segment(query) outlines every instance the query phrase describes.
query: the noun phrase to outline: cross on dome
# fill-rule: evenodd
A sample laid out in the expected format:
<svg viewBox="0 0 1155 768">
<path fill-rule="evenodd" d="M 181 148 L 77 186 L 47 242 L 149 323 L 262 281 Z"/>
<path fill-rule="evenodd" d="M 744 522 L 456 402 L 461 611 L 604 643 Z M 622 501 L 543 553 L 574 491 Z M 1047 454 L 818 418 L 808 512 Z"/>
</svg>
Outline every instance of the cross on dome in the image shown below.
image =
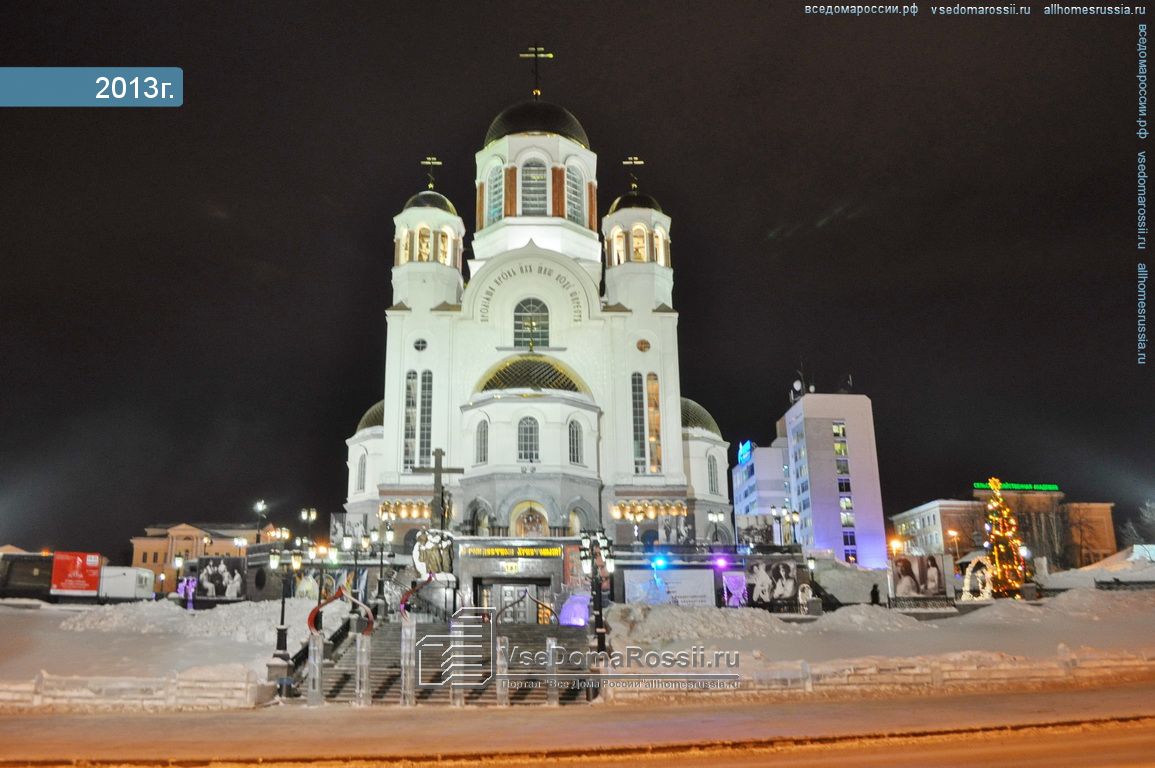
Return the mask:
<svg viewBox="0 0 1155 768">
<path fill-rule="evenodd" d="M 518 54 L 519 59 L 529 59 L 533 60 L 534 87 L 531 93 L 536 101 L 541 96 L 540 81 L 540 62 L 544 59 L 552 60 L 556 56 L 551 52 L 546 51 L 544 47 L 538 46 L 529 46 L 527 50 Z"/>
<path fill-rule="evenodd" d="M 638 157 L 631 155 L 622 161 L 622 165 L 632 169 L 633 168 L 641 166 L 645 164 L 645 161 Z M 638 179 L 636 173 L 631 169 L 629 173 L 630 181 L 630 190 L 638 190 Z"/>
<path fill-rule="evenodd" d="M 436 156 L 426 156 L 419 164 L 427 168 L 426 174 L 427 180 L 427 188 L 432 191 L 435 186 L 435 179 L 434 168 L 444 165 Z"/>
</svg>

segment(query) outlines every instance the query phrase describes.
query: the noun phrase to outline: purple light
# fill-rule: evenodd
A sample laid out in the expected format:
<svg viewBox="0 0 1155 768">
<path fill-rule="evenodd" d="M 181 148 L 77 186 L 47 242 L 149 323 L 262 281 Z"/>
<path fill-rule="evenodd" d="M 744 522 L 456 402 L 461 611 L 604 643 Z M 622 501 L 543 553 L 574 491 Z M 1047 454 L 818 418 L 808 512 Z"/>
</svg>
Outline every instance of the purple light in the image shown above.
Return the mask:
<svg viewBox="0 0 1155 768">
<path fill-rule="evenodd" d="M 719 569 L 725 569 L 728 565 L 728 561 L 723 557 L 717 557 L 714 562 L 715 567 Z"/>
</svg>

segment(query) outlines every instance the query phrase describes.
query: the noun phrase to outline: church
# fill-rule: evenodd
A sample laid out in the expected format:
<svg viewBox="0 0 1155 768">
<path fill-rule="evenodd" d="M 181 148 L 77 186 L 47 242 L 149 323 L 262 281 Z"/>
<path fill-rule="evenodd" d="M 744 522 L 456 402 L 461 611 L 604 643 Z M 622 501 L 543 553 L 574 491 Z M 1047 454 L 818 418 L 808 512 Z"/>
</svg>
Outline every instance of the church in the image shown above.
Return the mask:
<svg viewBox="0 0 1155 768">
<path fill-rule="evenodd" d="M 387 309 L 384 397 L 366 411 L 348 441 L 348 489 L 342 533 L 364 533 L 391 524 L 406 552 L 423 528 L 445 529 L 457 537 L 480 536 L 538 540 L 576 536 L 582 530 L 602 529 L 619 544 L 733 543 L 731 507 L 726 478 L 728 444 L 710 413 L 681 392 L 670 216 L 634 183 L 598 218 L 597 157 L 581 124 L 568 110 L 540 99 L 512 105 L 492 120 L 477 156 L 471 259 L 464 259 L 466 228 L 457 206 L 431 187 L 410 197 L 396 216 L 392 256 L 392 304 Z M 433 501 L 433 466 L 440 452 L 456 473 L 444 475 L 444 512 Z"/>
</svg>

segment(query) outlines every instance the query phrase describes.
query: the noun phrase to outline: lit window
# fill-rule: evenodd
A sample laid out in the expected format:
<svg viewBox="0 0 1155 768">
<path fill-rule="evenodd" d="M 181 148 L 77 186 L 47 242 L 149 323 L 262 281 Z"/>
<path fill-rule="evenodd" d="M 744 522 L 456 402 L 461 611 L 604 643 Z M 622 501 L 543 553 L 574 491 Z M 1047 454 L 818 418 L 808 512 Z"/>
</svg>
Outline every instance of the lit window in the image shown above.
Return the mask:
<svg viewBox="0 0 1155 768">
<path fill-rule="evenodd" d="M 521 175 L 522 215 L 529 216 L 547 216 L 547 177 L 545 163 L 539 160 L 529 160 L 522 166 Z"/>
<path fill-rule="evenodd" d="M 569 436 L 569 460 L 571 464 L 580 465 L 583 463 L 583 446 L 582 442 L 583 436 L 581 425 L 576 421 L 571 421 L 568 428 Z"/>
<path fill-rule="evenodd" d="M 842 527 L 855 527 L 855 516 L 853 512 L 848 512 L 844 511 L 840 513 L 841 523 Z"/>
<path fill-rule="evenodd" d="M 654 232 L 653 238 L 654 256 L 654 260 L 661 265 L 668 266 L 667 260 L 665 232 L 658 227 Z"/>
<path fill-rule="evenodd" d="M 612 264 L 617 265 L 623 263 L 626 257 L 625 254 L 626 249 L 625 240 L 625 234 L 623 230 L 619 228 L 615 228 L 611 233 L 612 245 Z"/>
<path fill-rule="evenodd" d="M 643 377 L 639 372 L 631 375 L 632 417 L 632 431 L 634 450 L 634 469 L 636 474 L 644 474 L 646 465 L 645 412 Z"/>
<path fill-rule="evenodd" d="M 833 437 L 845 439 L 846 435 L 845 422 L 833 422 L 832 427 Z"/>
<path fill-rule="evenodd" d="M 840 497 L 840 506 L 842 510 L 847 511 L 853 511 L 853 500 L 849 497 Z"/>
<path fill-rule="evenodd" d="M 421 398 L 419 444 L 419 465 L 425 467 L 430 466 L 431 448 L 431 422 L 432 400 L 432 372 L 427 370 L 422 373 L 421 380 Z"/>
<path fill-rule="evenodd" d="M 356 491 L 364 491 L 366 482 L 367 462 L 367 458 L 365 455 L 361 455 L 358 460 L 356 487 Z"/>
<path fill-rule="evenodd" d="M 539 462 L 539 424 L 533 417 L 523 417 L 518 424 L 518 462 Z"/>
<path fill-rule="evenodd" d="M 410 470 L 414 467 L 416 452 L 416 435 L 418 387 L 417 371 L 409 371 L 406 375 L 403 426 L 403 469 Z"/>
<path fill-rule="evenodd" d="M 631 261 L 642 262 L 647 261 L 647 247 L 646 243 L 647 235 L 647 231 L 645 227 L 641 225 L 636 225 L 631 232 Z"/>
<path fill-rule="evenodd" d="M 714 495 L 719 494 L 718 485 L 718 470 L 716 457 L 712 456 L 708 456 L 708 480 L 709 492 Z"/>
<path fill-rule="evenodd" d="M 835 456 L 842 457 L 848 456 L 847 443 L 839 441 L 834 443 L 834 452 Z"/>
<path fill-rule="evenodd" d="M 401 233 L 400 240 L 400 249 L 398 263 L 403 264 L 407 263 L 411 257 L 412 239 L 411 232 L 407 229 Z"/>
<path fill-rule="evenodd" d="M 418 246 L 417 261 L 426 262 L 430 261 L 431 235 L 431 230 L 427 227 L 421 227 L 418 231 Z"/>
<path fill-rule="evenodd" d="M 486 223 L 491 224 L 503 218 L 504 210 L 504 190 L 503 177 L 504 169 L 499 165 L 492 168 L 489 173 L 486 185 L 487 205 Z"/>
<path fill-rule="evenodd" d="M 852 563 L 857 563 L 857 554 L 856 549 L 844 549 L 844 556 L 845 562 Z"/>
<path fill-rule="evenodd" d="M 488 460 L 488 422 L 484 420 L 479 423 L 476 431 L 475 452 L 475 464 L 486 464 Z"/>
<path fill-rule="evenodd" d="M 661 424 L 659 383 L 657 375 L 651 372 L 647 377 L 647 412 L 648 430 L 647 441 L 650 454 L 649 463 L 649 473 L 661 473 L 662 467 Z"/>
<path fill-rule="evenodd" d="M 541 300 L 534 298 L 529 298 L 517 303 L 514 312 L 514 347 L 521 348 L 528 348 L 531 344 L 536 348 L 549 347 L 549 315 L 547 306 Z"/>
<path fill-rule="evenodd" d="M 438 249 L 437 260 L 441 263 L 447 265 L 452 265 L 452 260 L 450 250 L 451 236 L 449 230 L 443 229 L 438 234 Z"/>
<path fill-rule="evenodd" d="M 566 168 L 566 216 L 569 221 L 579 225 L 584 225 L 585 221 L 584 190 L 584 175 L 579 167 L 571 165 Z"/>
<path fill-rule="evenodd" d="M 847 458 L 836 458 L 835 462 L 837 475 L 849 475 L 849 463 Z"/>
</svg>

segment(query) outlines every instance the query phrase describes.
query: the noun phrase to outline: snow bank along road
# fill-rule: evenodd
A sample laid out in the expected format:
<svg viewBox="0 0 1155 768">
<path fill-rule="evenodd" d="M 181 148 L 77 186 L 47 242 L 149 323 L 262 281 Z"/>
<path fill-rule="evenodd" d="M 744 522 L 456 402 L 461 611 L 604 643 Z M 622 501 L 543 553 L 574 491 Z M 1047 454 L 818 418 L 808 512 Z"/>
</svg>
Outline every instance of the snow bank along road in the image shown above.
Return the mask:
<svg viewBox="0 0 1155 768">
<path fill-rule="evenodd" d="M 608 765 L 647 763 L 637 748 L 657 749 L 652 765 L 723 765 L 734 759 L 741 765 L 844 765 L 850 756 L 856 765 L 903 765 L 919 756 L 938 755 L 941 759 L 921 765 L 982 765 L 1004 743 L 1019 757 L 1006 764 L 1035 765 L 1039 755 L 1047 755 L 1046 766 L 1151 765 L 1155 757 L 1155 682 L 1118 687 L 1044 693 L 979 694 L 863 701 L 719 702 L 639 707 L 595 706 L 581 708 L 418 710 L 384 707 L 361 709 L 332 705 L 321 708 L 277 707 L 241 712 L 129 714 L 46 714 L 0 715 L 0 765 L 102 763 L 117 765 L 159 765 L 173 761 L 227 764 L 286 761 L 381 764 L 391 758 L 418 761 L 457 759 L 468 764 L 510 753 L 521 756 L 510 764 L 532 765 L 601 750 Z M 948 735 L 944 732 L 972 729 L 1003 729 L 1009 724 L 1036 725 L 1099 720 L 1098 724 L 1034 731 L 998 731 Z M 771 751 L 751 745 L 856 738 L 853 754 L 836 742 Z M 709 745 L 744 744 L 744 748 L 723 753 L 709 750 Z M 706 747 L 696 758 L 687 748 Z M 1112 726 L 1107 720 L 1134 720 Z"/>
</svg>

